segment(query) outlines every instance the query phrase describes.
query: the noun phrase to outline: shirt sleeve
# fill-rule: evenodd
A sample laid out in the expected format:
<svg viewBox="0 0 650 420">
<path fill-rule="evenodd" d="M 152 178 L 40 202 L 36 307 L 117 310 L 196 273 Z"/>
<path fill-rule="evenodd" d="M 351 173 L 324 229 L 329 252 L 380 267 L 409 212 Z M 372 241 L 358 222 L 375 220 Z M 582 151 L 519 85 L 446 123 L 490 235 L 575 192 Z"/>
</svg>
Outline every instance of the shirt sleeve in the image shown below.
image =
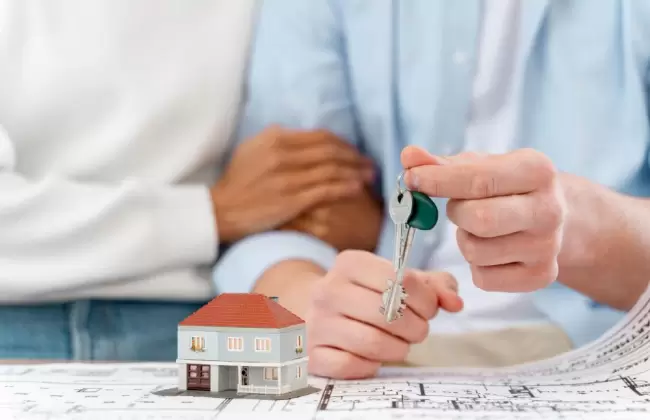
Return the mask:
<svg viewBox="0 0 650 420">
<path fill-rule="evenodd" d="M 336 11 L 327 0 L 265 0 L 260 7 L 247 78 L 247 96 L 239 129 L 238 145 L 273 124 L 296 129 L 327 129 L 358 147 L 358 139 L 348 87 L 346 70 L 342 52 L 342 41 L 336 19 Z M 251 236 L 231 246 L 216 264 L 213 277 L 216 289 L 221 292 L 248 292 L 267 268 L 281 261 L 297 259 L 313 261 L 327 270 L 337 254 L 332 247 L 311 236 L 290 232 L 270 232 Z"/>
<path fill-rule="evenodd" d="M 297 232 L 275 231 L 250 236 L 236 243 L 223 253 L 221 258 L 215 267 L 214 274 L 215 285 L 217 293 L 247 293 L 252 290 L 258 278 L 269 268 L 279 262 L 287 260 L 299 260 L 310 261 L 326 270 L 332 266 L 337 255 L 337 250 L 326 243 L 309 235 Z"/>
<path fill-rule="evenodd" d="M 0 301 L 20 301 L 41 299 L 51 293 L 60 294 L 70 290 L 114 282 L 172 268 L 214 264 L 217 246 L 217 235 L 209 191 L 204 186 L 147 184 L 136 180 L 119 183 L 82 182 L 64 177 L 49 176 L 32 180 L 16 171 L 17 151 L 8 134 L 0 126 L 0 297 Z"/>
</svg>

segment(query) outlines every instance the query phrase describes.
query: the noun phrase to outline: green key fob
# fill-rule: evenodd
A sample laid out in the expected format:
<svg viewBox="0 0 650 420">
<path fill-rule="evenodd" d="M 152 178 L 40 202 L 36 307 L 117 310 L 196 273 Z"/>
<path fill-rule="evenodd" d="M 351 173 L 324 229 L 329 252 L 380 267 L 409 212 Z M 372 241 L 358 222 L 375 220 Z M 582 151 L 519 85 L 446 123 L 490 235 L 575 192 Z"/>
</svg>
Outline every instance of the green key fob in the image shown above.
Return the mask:
<svg viewBox="0 0 650 420">
<path fill-rule="evenodd" d="M 412 211 L 407 223 L 411 227 L 420 230 L 430 230 L 437 224 L 439 215 L 437 207 L 430 197 L 420 192 L 412 191 L 413 203 Z"/>
</svg>

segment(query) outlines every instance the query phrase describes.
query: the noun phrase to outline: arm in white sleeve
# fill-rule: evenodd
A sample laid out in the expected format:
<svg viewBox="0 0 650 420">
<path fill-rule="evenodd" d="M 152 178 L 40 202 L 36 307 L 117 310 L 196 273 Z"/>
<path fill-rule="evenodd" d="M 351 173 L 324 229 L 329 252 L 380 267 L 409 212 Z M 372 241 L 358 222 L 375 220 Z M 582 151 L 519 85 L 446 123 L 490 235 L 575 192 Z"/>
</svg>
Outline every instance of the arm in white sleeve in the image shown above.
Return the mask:
<svg viewBox="0 0 650 420">
<path fill-rule="evenodd" d="M 343 54 L 343 43 L 335 8 L 326 0 L 267 0 L 262 3 L 255 36 L 247 83 L 247 100 L 239 132 L 239 142 L 244 141 L 270 125 L 277 124 L 284 127 L 300 129 L 326 129 L 355 145 L 359 143 L 349 90 L 348 77 Z M 220 292 L 249 292 L 266 269 L 282 261 L 291 260 L 309 260 L 328 270 L 337 255 L 336 249 L 311 236 L 295 232 L 270 232 L 251 236 L 233 245 L 218 261 L 214 273 L 215 288 Z"/>
<path fill-rule="evenodd" d="M 0 301 L 19 301 L 63 291 L 122 280 L 166 269 L 213 263 L 217 247 L 217 234 L 208 188 L 201 186 L 150 185 L 139 181 L 129 181 L 117 184 L 87 183 L 52 176 L 35 180 L 27 179 L 16 172 L 16 151 L 6 132 L 0 128 Z"/>
</svg>

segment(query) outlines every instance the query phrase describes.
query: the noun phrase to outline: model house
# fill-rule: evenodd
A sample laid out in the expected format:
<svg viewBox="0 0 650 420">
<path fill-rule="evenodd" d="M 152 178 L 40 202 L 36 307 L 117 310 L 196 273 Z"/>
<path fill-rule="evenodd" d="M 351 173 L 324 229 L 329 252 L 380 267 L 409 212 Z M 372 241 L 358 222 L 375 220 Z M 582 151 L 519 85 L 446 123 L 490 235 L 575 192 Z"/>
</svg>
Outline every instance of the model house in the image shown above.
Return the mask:
<svg viewBox="0 0 650 420">
<path fill-rule="evenodd" d="M 216 392 L 235 390 L 239 393 L 282 395 L 307 387 L 307 356 L 305 350 L 305 321 L 286 309 L 275 299 L 259 294 L 231 294 L 225 293 L 218 296 L 181 322 L 178 327 L 178 342 L 179 390 L 198 390 Z"/>
</svg>

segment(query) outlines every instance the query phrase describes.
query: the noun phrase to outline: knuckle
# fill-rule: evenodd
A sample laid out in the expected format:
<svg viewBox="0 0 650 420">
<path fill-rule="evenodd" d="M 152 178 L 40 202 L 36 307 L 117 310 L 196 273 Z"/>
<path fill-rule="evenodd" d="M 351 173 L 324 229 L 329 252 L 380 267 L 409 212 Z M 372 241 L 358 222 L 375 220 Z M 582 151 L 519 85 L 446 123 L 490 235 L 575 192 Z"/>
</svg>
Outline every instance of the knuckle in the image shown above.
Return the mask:
<svg viewBox="0 0 650 420">
<path fill-rule="evenodd" d="M 563 205 L 557 200 L 549 200 L 545 210 L 545 217 L 549 226 L 553 229 L 555 229 L 562 224 L 565 216 L 565 210 Z"/>
<path fill-rule="evenodd" d="M 329 164 L 324 166 L 323 167 L 321 173 L 321 179 L 325 179 L 332 180 L 337 178 L 341 172 L 341 170 L 337 165 L 333 164 Z"/>
<path fill-rule="evenodd" d="M 540 241 L 534 246 L 533 246 L 531 250 L 534 254 L 538 256 L 538 261 L 544 262 L 556 260 L 561 250 L 562 244 L 562 237 L 559 233 L 555 233 L 548 235 L 537 240 Z"/>
<path fill-rule="evenodd" d="M 363 340 L 364 348 L 366 348 L 368 358 L 375 360 L 380 360 L 385 350 L 385 345 L 382 333 L 378 332 L 378 330 L 374 330 L 367 334 Z"/>
<path fill-rule="evenodd" d="M 269 186 L 271 191 L 280 192 L 285 192 L 291 189 L 291 183 L 286 180 L 281 178 L 282 177 L 274 176 L 269 180 Z"/>
<path fill-rule="evenodd" d="M 429 326 L 428 322 L 419 322 L 419 320 L 413 328 L 413 339 L 415 343 L 419 343 L 425 341 L 427 338 L 429 334 Z"/>
<path fill-rule="evenodd" d="M 282 153 L 278 151 L 271 151 L 273 152 L 269 153 L 265 159 L 266 163 L 269 167 L 271 170 L 280 169 L 283 165 L 283 153 Z M 276 147 L 272 146 L 273 149 L 276 149 Z"/>
<path fill-rule="evenodd" d="M 357 362 L 353 356 L 353 355 L 347 352 L 344 352 L 337 361 L 336 365 L 329 368 L 332 369 L 333 374 L 332 376 L 336 378 L 346 378 L 351 372 L 355 370 L 355 365 Z"/>
<path fill-rule="evenodd" d="M 320 128 L 313 131 L 314 138 L 315 138 L 321 141 L 330 141 L 332 136 L 330 132 L 327 130 Z"/>
<path fill-rule="evenodd" d="M 530 170 L 535 177 L 536 181 L 541 185 L 546 185 L 553 181 L 556 177 L 558 173 L 556 168 L 551 159 L 543 153 L 531 148 L 525 148 L 520 151 L 524 161 L 528 164 L 526 170 Z"/>
<path fill-rule="evenodd" d="M 268 129 L 268 130 L 265 134 L 265 139 L 268 143 L 269 148 L 274 151 L 277 151 L 283 148 L 283 138 L 280 133 L 281 129 L 273 127 Z"/>
<path fill-rule="evenodd" d="M 344 250 L 338 254 L 335 260 L 334 266 L 344 272 L 345 272 L 349 269 L 347 268 L 357 264 L 364 264 L 364 261 L 368 261 L 368 252 L 364 251 L 351 249 L 352 250 Z"/>
<path fill-rule="evenodd" d="M 310 298 L 314 308 L 321 308 L 325 309 L 330 307 L 331 303 L 335 297 L 334 296 L 336 288 L 331 285 L 330 281 L 324 280 L 324 279 L 314 284 Z M 320 319 L 320 313 L 316 311 L 312 314 L 315 322 Z"/>
<path fill-rule="evenodd" d="M 412 287 L 416 287 L 419 280 L 418 272 L 413 269 L 406 269 L 404 273 L 403 282 L 403 287 L 407 290 L 411 289 Z M 424 275 L 422 280 L 423 284 L 428 285 L 428 278 Z"/>
<path fill-rule="evenodd" d="M 496 178 L 491 176 L 486 176 L 482 174 L 475 174 L 471 179 L 468 194 L 473 197 L 487 197 L 492 195 L 497 194 Z"/>
<path fill-rule="evenodd" d="M 470 237 L 467 232 L 461 229 L 457 229 L 457 240 L 459 248 L 463 256 L 468 263 L 473 264 L 476 262 L 476 256 L 477 258 L 476 249 L 476 243 Z"/>
<path fill-rule="evenodd" d="M 559 267 L 556 260 L 552 260 L 529 268 L 528 277 L 531 279 L 530 286 L 532 290 L 538 289 L 547 286 L 555 281 L 559 271 Z"/>
<path fill-rule="evenodd" d="M 462 201 L 454 199 L 449 199 L 446 205 L 446 210 L 447 218 L 452 222 L 458 226 L 458 214 L 461 208 L 461 203 L 466 204 L 470 202 L 466 201 Z"/>
<path fill-rule="evenodd" d="M 481 236 L 488 235 L 497 228 L 498 220 L 497 212 L 489 207 L 481 205 L 476 205 L 473 209 L 473 230 L 476 235 Z"/>
<path fill-rule="evenodd" d="M 341 186 L 334 184 L 330 184 L 328 185 L 324 185 L 321 189 L 321 199 L 327 201 L 334 200 L 341 196 L 345 192 Z"/>
<path fill-rule="evenodd" d="M 550 242 L 549 247 L 549 251 L 554 259 L 557 259 L 557 257 L 560 253 L 562 248 L 562 244 L 563 240 L 562 236 L 560 232 L 554 232 L 549 242 Z"/>
<path fill-rule="evenodd" d="M 479 159 L 481 155 L 476 152 L 472 151 L 466 151 L 459 153 L 456 157 L 456 158 L 461 159 L 474 160 Z"/>
<path fill-rule="evenodd" d="M 339 149 L 335 143 L 330 141 L 324 149 L 323 152 L 323 156 L 325 160 L 330 161 L 334 160 L 338 157 L 339 151 Z"/>
<path fill-rule="evenodd" d="M 486 291 L 492 291 L 496 290 L 496 286 L 490 277 L 488 272 L 480 267 L 472 266 L 472 278 L 473 282 L 477 288 Z"/>
<path fill-rule="evenodd" d="M 565 206 L 561 200 L 547 193 L 538 193 L 533 204 L 532 215 L 532 229 L 540 232 L 557 230 L 564 222 L 566 213 Z"/>
</svg>

